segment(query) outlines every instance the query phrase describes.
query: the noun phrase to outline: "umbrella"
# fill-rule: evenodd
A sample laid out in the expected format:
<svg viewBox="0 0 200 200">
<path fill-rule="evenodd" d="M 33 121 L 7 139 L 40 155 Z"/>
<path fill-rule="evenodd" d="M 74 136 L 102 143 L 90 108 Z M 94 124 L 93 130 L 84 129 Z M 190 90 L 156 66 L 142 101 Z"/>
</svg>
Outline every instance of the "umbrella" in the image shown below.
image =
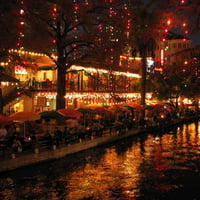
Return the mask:
<svg viewBox="0 0 200 200">
<path fill-rule="evenodd" d="M 159 111 L 160 110 L 164 110 L 164 105 L 162 104 L 155 104 L 151 105 L 153 108 Z"/>
<path fill-rule="evenodd" d="M 32 121 L 39 120 L 41 118 L 39 114 L 34 112 L 21 111 L 21 112 L 12 113 L 9 117 L 14 121 L 17 122 L 21 122 Z"/>
<path fill-rule="evenodd" d="M 56 111 L 45 111 L 38 114 L 42 117 L 40 118 L 47 119 L 49 120 L 50 119 L 62 120 L 66 120 L 66 117 L 62 114 Z"/>
<path fill-rule="evenodd" d="M 89 115 L 91 116 L 92 114 L 93 116 L 97 114 L 97 112 L 91 109 L 87 108 L 80 108 L 76 110 L 80 111 L 79 112 L 83 113 L 83 117 L 84 125 L 85 127 L 86 121 L 86 116 Z"/>
<path fill-rule="evenodd" d="M 138 104 L 134 102 L 129 102 L 125 103 L 127 104 L 135 108 L 135 109 L 139 111 L 144 110 L 144 107 L 143 106 Z"/>
<path fill-rule="evenodd" d="M 88 108 L 91 109 L 95 111 L 99 114 L 108 114 L 113 113 L 111 111 L 101 105 L 97 104 L 90 104 L 88 105 L 84 108 Z"/>
<path fill-rule="evenodd" d="M 108 108 L 101 107 L 97 107 L 93 109 L 95 110 L 93 111 L 95 111 L 99 114 L 110 114 L 113 112 L 107 109 Z"/>
<path fill-rule="evenodd" d="M 144 108 L 146 110 L 153 110 L 155 108 L 151 105 L 145 105 Z"/>
<path fill-rule="evenodd" d="M 123 104 L 123 106 L 131 110 L 131 111 L 137 109 L 135 107 L 127 104 Z"/>
<path fill-rule="evenodd" d="M 153 105 L 154 108 L 158 110 L 164 110 L 170 112 L 172 110 L 172 106 L 171 108 L 170 106 L 166 104 L 160 104 L 162 103 Z"/>
<path fill-rule="evenodd" d="M 84 114 L 97 114 L 97 112 L 89 108 L 80 108 L 76 110 L 78 110 L 78 111 Z"/>
<path fill-rule="evenodd" d="M 65 108 L 57 110 L 58 113 L 60 113 L 66 117 L 71 118 L 78 118 L 84 115 L 82 114 L 84 113 L 82 113 L 77 110 L 68 108 L 66 109 Z"/>
<path fill-rule="evenodd" d="M 0 114 L 0 125 L 8 125 L 12 123 L 13 121 L 10 117 Z"/>
<path fill-rule="evenodd" d="M 66 119 L 67 127 L 72 128 L 80 126 L 79 125 L 78 121 L 74 119 L 68 119 L 67 121 Z"/>
<path fill-rule="evenodd" d="M 19 122 L 24 123 L 24 138 L 26 135 L 26 127 L 25 129 L 26 123 L 24 122 L 28 121 L 32 121 L 39 120 L 41 118 L 39 114 L 34 112 L 22 111 L 20 112 L 12 113 L 9 117 L 15 122 Z"/>
<path fill-rule="evenodd" d="M 115 105 L 111 106 L 110 108 L 107 108 L 111 111 L 116 112 L 114 113 L 119 112 L 130 112 L 130 111 L 127 107 L 120 105 Z"/>
</svg>

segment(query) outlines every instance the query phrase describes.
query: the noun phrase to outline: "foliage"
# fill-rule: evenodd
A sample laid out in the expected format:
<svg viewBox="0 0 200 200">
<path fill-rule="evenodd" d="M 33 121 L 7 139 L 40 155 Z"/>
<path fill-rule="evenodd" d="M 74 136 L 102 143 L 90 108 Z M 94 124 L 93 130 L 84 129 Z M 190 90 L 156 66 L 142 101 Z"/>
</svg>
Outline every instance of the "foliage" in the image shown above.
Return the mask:
<svg viewBox="0 0 200 200">
<path fill-rule="evenodd" d="M 111 69 L 119 63 L 119 56 L 127 43 L 131 44 L 133 50 L 137 49 L 142 57 L 149 55 L 153 56 L 155 48 L 155 39 L 159 40 L 163 33 L 163 29 L 166 25 L 166 18 L 173 16 L 183 16 L 183 13 L 192 13 L 191 10 L 196 10 L 195 16 L 199 19 L 199 11 L 195 5 L 199 5 L 198 0 L 194 0 L 189 7 L 186 4 L 178 5 L 177 1 L 168 0 L 164 1 L 156 0 L 152 1 L 124 0 L 123 2 L 119 0 L 114 1 L 96 0 L 90 0 L 86 1 L 78 0 L 74 1 L 70 0 L 28 0 L 24 1 L 10 0 L 5 1 L 1 0 L 0 15 L 0 47 L 8 49 L 12 47 L 22 47 L 28 50 L 44 52 L 54 61 L 57 67 L 57 109 L 66 107 L 64 98 L 66 90 L 65 81 L 65 72 L 74 64 L 79 64 L 86 61 L 90 64 L 95 61 Z M 131 18 L 132 25 L 129 37 L 125 37 L 126 21 Z M 143 58 L 143 66 L 142 70 L 143 76 L 143 86 L 145 86 L 145 62 Z M 129 16 L 126 8 L 126 4 L 130 12 Z M 52 57 L 53 52 L 57 57 Z"/>
<path fill-rule="evenodd" d="M 191 97 L 197 97 L 199 94 L 199 78 L 196 74 L 198 70 L 199 65 L 193 66 L 195 65 L 182 65 L 174 63 L 173 65 L 165 66 L 162 73 L 157 73 L 153 75 L 152 76 L 152 83 L 154 87 L 154 93 L 157 98 L 162 99 L 176 98 L 180 96 Z"/>
</svg>

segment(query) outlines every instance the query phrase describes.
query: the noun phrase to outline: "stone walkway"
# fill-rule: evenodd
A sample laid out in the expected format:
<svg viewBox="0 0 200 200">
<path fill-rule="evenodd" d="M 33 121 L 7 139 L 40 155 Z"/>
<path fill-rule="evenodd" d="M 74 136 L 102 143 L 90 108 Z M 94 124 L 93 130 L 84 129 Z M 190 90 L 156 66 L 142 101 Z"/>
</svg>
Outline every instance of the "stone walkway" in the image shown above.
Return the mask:
<svg viewBox="0 0 200 200">
<path fill-rule="evenodd" d="M 70 154 L 76 153 L 82 151 L 98 146 L 109 143 L 126 138 L 132 136 L 141 134 L 147 132 L 156 131 L 168 128 L 172 126 L 187 122 L 187 121 L 192 121 L 199 120 L 199 116 L 198 116 L 192 119 L 182 119 L 168 124 L 167 124 L 159 126 L 142 128 L 137 128 L 135 127 L 129 130 L 125 130 L 123 129 L 120 134 L 117 134 L 116 131 L 112 131 L 111 134 L 107 131 L 108 132 L 104 132 L 103 136 L 91 138 L 86 139 L 79 142 L 68 145 L 62 145 L 57 148 L 51 148 L 43 150 L 25 152 L 19 153 L 12 157 L 12 155 L 6 157 L 2 159 L 1 160 L 0 169 L 0 173 L 7 171 L 13 170 L 18 168 L 26 166 L 43 162 L 64 157 Z"/>
<path fill-rule="evenodd" d="M 123 130 L 121 134 L 112 133 L 111 135 L 107 134 L 102 135 L 104 136 L 99 137 L 95 137 L 92 139 L 83 140 L 82 142 L 76 143 L 69 145 L 63 145 L 57 148 L 53 149 L 53 148 L 48 150 L 42 151 L 32 152 L 26 153 L 20 153 L 16 154 L 12 159 L 12 155 L 11 155 L 5 159 L 1 160 L 0 169 L 0 173 L 3 172 L 16 169 L 22 167 L 42 162 L 50 160 L 57 159 L 67 156 L 67 155 L 75 153 L 92 148 L 98 146 L 112 142 L 131 136 L 141 133 L 145 130 L 142 129 L 132 129 L 128 131 Z"/>
</svg>

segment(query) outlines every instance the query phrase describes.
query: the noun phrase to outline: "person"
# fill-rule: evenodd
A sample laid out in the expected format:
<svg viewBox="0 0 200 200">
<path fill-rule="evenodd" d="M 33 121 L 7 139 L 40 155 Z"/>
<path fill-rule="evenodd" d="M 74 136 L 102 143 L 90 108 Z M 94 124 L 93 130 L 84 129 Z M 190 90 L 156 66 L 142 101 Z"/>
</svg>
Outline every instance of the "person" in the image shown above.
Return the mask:
<svg viewBox="0 0 200 200">
<path fill-rule="evenodd" d="M 49 88 L 51 87 L 52 83 L 47 77 L 46 82 L 46 87 Z"/>
<path fill-rule="evenodd" d="M 17 137 L 14 137 L 13 140 L 12 147 L 12 151 L 15 152 L 22 152 L 22 145 L 20 141 Z"/>
<path fill-rule="evenodd" d="M 65 126 L 63 131 L 62 136 L 66 145 L 67 144 L 69 143 L 69 139 L 70 135 L 69 130 L 67 126 Z"/>
<path fill-rule="evenodd" d="M 55 144 L 58 146 L 62 140 L 62 134 L 61 130 L 58 129 L 58 127 L 56 127 L 54 133 Z"/>
<path fill-rule="evenodd" d="M 78 137 L 80 142 L 82 142 L 82 141 L 85 137 L 85 130 L 84 126 L 79 125 L 81 126 L 77 127 L 77 131 Z"/>
<path fill-rule="evenodd" d="M 7 136 L 7 131 L 5 127 L 3 125 L 0 129 L 0 140 L 5 140 L 5 139 Z"/>
<path fill-rule="evenodd" d="M 37 82 L 34 76 L 32 79 L 32 83 L 31 84 L 33 88 L 36 88 L 37 86 Z"/>
</svg>

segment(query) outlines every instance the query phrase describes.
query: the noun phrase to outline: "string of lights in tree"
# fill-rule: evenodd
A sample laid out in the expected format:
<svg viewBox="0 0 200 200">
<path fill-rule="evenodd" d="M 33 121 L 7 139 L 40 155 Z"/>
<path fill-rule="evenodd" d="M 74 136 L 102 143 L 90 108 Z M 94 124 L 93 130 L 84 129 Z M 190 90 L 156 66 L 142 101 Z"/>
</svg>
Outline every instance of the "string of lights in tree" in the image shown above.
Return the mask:
<svg viewBox="0 0 200 200">
<path fill-rule="evenodd" d="M 187 0 L 181 0 L 177 1 L 179 2 L 175 1 L 175 6 L 177 7 L 177 11 L 174 12 L 173 13 L 172 15 L 167 18 L 164 24 L 164 26 L 162 42 L 166 42 L 168 33 L 169 33 L 170 29 L 172 29 L 175 24 L 175 26 L 179 25 L 179 27 L 181 30 L 183 35 L 186 36 L 189 34 L 188 25 L 187 27 L 187 23 L 182 17 L 184 16 L 181 16 L 181 20 L 176 14 L 176 12 L 178 12 L 179 9 L 184 9 L 187 4 Z M 183 42 L 184 41 L 187 39 L 183 38 Z"/>
<path fill-rule="evenodd" d="M 127 57 L 132 56 L 131 53 L 131 48 L 130 44 L 129 39 L 131 28 L 131 19 L 130 4 L 130 0 L 128 3 L 124 3 L 122 8 L 123 10 L 124 16 L 121 16 L 123 21 L 123 17 L 125 20 L 125 35 L 127 42 L 125 49 L 126 47 L 126 55 L 129 56 Z M 126 85 L 125 83 L 126 90 L 128 90 L 130 86 L 130 79 L 126 79 L 128 78 L 126 76 L 125 79 Z M 130 61 L 131 60 L 127 59 L 127 68 L 131 67 L 130 66 Z"/>
<path fill-rule="evenodd" d="M 56 4 L 54 4 L 52 8 L 51 14 L 53 22 L 54 23 L 56 23 L 58 15 L 58 9 Z M 56 43 L 56 39 L 54 38 L 53 37 L 52 42 L 54 44 L 53 47 Z M 51 50 L 55 53 L 56 51 L 55 47 L 54 49 Z"/>
<path fill-rule="evenodd" d="M 74 39 L 77 40 L 78 38 L 78 28 L 77 26 L 79 22 L 79 15 L 78 17 L 79 13 L 80 6 L 77 1 L 78 0 L 73 0 L 73 12 L 74 16 L 73 23 L 73 31 Z M 77 44 L 75 43 L 73 43 L 72 46 L 73 50 L 74 48 L 73 58 L 76 59 L 76 53 L 77 49 L 76 48 Z"/>
<path fill-rule="evenodd" d="M 80 29 L 78 28 L 80 21 L 81 5 L 87 7 L 89 6 L 89 4 L 88 0 L 79 1 L 75 0 L 73 0 L 73 25 L 72 23 L 73 29 L 73 36 L 76 42 L 77 39 L 79 39 Z M 76 59 L 78 55 L 77 48 L 76 50 L 77 44 L 75 42 L 72 44 L 72 48 L 74 49 L 73 55 L 73 59 Z"/>
<path fill-rule="evenodd" d="M 131 46 L 129 40 L 131 28 L 131 17 L 132 17 L 130 9 L 130 0 L 127 5 L 127 3 L 124 3 L 123 5 L 123 9 L 126 16 L 123 17 L 126 19 L 125 26 L 125 34 L 127 41 L 126 47 L 125 48 L 126 52 L 125 53 L 128 57 L 133 55 L 131 55 L 132 53 Z M 130 61 L 131 60 L 127 59 L 127 68 L 131 67 L 130 66 Z M 128 83 L 127 86 L 128 88 Z"/>
<path fill-rule="evenodd" d="M 180 16 L 180 11 L 182 11 L 188 6 L 186 6 L 188 2 L 186 1 L 188 0 L 179 0 L 172 3 L 174 3 L 174 7 L 176 8 L 174 12 L 166 13 L 165 12 L 165 17 L 163 25 L 164 25 L 162 31 L 161 29 L 162 38 L 161 36 L 161 41 L 163 44 L 163 48 L 161 48 L 160 55 L 160 62 L 161 66 L 163 66 L 165 62 L 165 51 L 169 50 L 168 49 L 168 46 L 166 42 L 170 37 L 170 31 L 174 29 L 174 30 L 178 30 L 178 32 L 181 32 L 183 42 L 187 41 L 186 40 L 186 37 L 189 33 L 188 26 L 183 14 L 181 15 Z M 162 71 L 162 68 L 159 69 Z"/>
<path fill-rule="evenodd" d="M 22 41 L 25 36 L 25 5 L 24 0 L 20 0 L 19 3 L 20 4 L 19 9 L 19 30 L 16 43 L 17 48 L 22 49 L 24 49 L 22 42 L 24 41 Z"/>
<path fill-rule="evenodd" d="M 88 0 L 84 0 L 85 5 L 88 6 L 89 4 Z"/>
<path fill-rule="evenodd" d="M 114 83 L 114 77 L 112 71 L 113 66 L 114 62 L 114 49 L 111 44 L 109 48 L 106 47 L 105 52 L 107 52 L 108 57 L 107 58 L 107 63 L 110 69 L 109 77 L 108 82 L 108 87 L 112 89 L 113 88 L 115 84 Z M 116 11 L 115 11 L 113 6 L 114 2 L 114 0 L 105 0 L 105 4 L 107 4 L 109 8 L 109 20 L 112 21 L 113 21 L 113 18 L 117 15 Z M 109 42 L 111 43 L 116 40 L 115 39 L 114 33 L 115 31 L 113 26 L 109 24 L 106 28 L 106 32 L 110 33 L 109 34 L 109 40 L 110 40 Z"/>
<path fill-rule="evenodd" d="M 129 39 L 131 26 L 131 13 L 129 7 L 129 6 L 126 2 L 123 6 L 123 8 L 125 12 L 123 13 L 126 13 L 127 17 L 126 15 L 126 21 L 125 32 L 127 40 Z"/>
</svg>

